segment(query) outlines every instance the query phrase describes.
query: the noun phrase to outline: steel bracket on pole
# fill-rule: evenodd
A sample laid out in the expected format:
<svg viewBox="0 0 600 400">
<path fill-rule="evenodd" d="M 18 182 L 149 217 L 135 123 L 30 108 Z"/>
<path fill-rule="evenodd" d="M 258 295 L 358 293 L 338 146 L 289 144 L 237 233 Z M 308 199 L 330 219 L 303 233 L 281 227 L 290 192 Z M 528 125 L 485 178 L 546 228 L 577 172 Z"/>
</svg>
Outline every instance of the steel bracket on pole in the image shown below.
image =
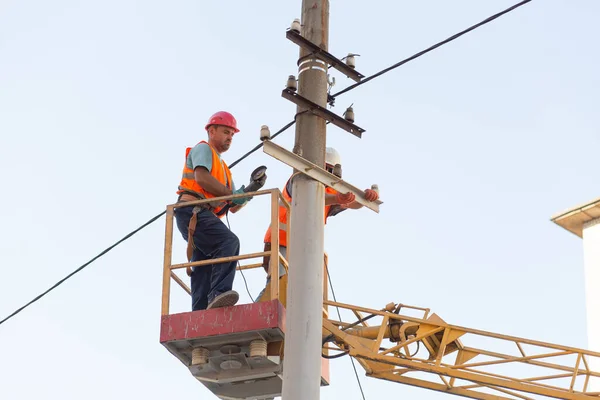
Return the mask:
<svg viewBox="0 0 600 400">
<path fill-rule="evenodd" d="M 302 48 L 308 51 L 317 58 L 325 62 L 345 75 L 357 82 L 360 82 L 364 75 L 355 70 L 339 59 L 305 38 L 300 34 L 291 30 L 286 30 L 286 38 L 293 42 Z"/>
<path fill-rule="evenodd" d="M 350 192 L 355 195 L 355 201 L 379 214 L 379 206 L 383 201 L 377 200 L 372 202 L 368 201 L 364 198 L 364 191 L 348 183 L 336 176 L 321 168 L 300 156 L 291 152 L 269 140 L 263 141 L 263 152 L 306 175 L 334 189 L 343 194 Z"/>
<path fill-rule="evenodd" d="M 288 89 L 284 89 L 281 96 L 301 107 L 307 108 L 314 114 L 347 131 L 360 138 L 365 130 L 361 128 L 321 106 L 301 96 L 292 90 Z"/>
</svg>

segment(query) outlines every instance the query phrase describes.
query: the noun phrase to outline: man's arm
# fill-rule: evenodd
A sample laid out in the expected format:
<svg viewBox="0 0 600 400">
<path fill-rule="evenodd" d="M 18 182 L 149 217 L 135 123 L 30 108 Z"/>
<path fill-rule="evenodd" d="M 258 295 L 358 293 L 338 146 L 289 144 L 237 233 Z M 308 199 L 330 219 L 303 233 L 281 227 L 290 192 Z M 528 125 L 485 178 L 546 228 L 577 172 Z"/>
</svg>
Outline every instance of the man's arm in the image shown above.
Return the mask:
<svg viewBox="0 0 600 400">
<path fill-rule="evenodd" d="M 344 206 L 348 205 L 355 202 L 355 197 L 353 193 L 349 192 L 345 194 L 338 193 L 336 194 L 325 194 L 325 206 L 338 204 Z"/>
<path fill-rule="evenodd" d="M 340 205 L 344 208 L 353 209 L 359 209 L 363 207 L 363 205 L 355 201 L 349 204 L 344 204 Z"/>
<path fill-rule="evenodd" d="M 327 194 L 326 192 L 325 197 L 325 204 L 326 206 L 331 205 L 340 204 L 337 198 L 337 195 L 335 194 Z"/>
<path fill-rule="evenodd" d="M 232 193 L 228 188 L 211 175 L 212 161 L 212 151 L 210 147 L 207 143 L 200 143 L 191 149 L 190 153 L 186 162 L 189 168 L 194 169 L 194 177 L 197 183 L 205 190 L 215 196 L 226 196 Z"/>
<path fill-rule="evenodd" d="M 339 193 L 335 194 L 331 194 L 325 193 L 325 206 L 338 205 L 342 206 L 344 208 L 351 208 L 347 206 L 351 203 L 354 204 L 356 208 L 360 208 L 363 206 L 360 204 L 355 202 L 355 196 L 351 193 L 343 194 Z M 291 198 L 293 196 L 292 191 L 293 183 L 293 179 L 296 177 L 294 176 L 290 179 L 289 179 L 287 184 L 286 189 Z"/>
<path fill-rule="evenodd" d="M 351 192 L 344 194 L 326 194 L 325 201 L 325 205 L 330 205 L 339 204 L 343 208 L 355 209 L 359 209 L 363 207 L 363 205 L 355 201 L 355 197 Z M 365 198 L 368 201 L 373 201 L 377 200 L 379 196 L 374 190 L 370 189 L 366 189 L 364 192 Z"/>
<path fill-rule="evenodd" d="M 194 169 L 194 176 L 197 183 L 205 190 L 217 197 L 230 195 L 232 194 L 232 190 L 228 188 L 211 175 L 211 173 L 204 167 L 199 166 Z"/>
</svg>

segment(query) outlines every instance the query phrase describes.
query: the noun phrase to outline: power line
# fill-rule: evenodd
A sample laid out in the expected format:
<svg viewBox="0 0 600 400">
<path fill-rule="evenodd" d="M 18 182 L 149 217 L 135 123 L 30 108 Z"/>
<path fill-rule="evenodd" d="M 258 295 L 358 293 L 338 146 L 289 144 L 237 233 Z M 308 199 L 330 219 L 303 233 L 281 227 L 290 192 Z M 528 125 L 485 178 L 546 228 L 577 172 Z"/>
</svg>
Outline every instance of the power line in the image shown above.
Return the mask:
<svg viewBox="0 0 600 400">
<path fill-rule="evenodd" d="M 0 325 L 19 313 L 26 308 L 40 299 L 51 291 L 82 270 L 96 260 L 104 255 L 117 246 L 121 243 L 128 239 L 138 232 L 151 224 L 163 215 L 165 214 L 165 210 L 159 214 L 150 219 L 150 220 L 125 236 L 120 240 L 103 251 L 86 263 L 81 266 L 59 281 L 47 290 L 41 294 L 37 296 L 32 300 L 12 313 L 1 321 L 0 320 Z"/>
<path fill-rule="evenodd" d="M 351 356 L 350 358 L 354 372 L 362 397 L 363 400 L 366 400 L 364 392 L 362 386 L 355 364 L 354 360 Z M 334 300 L 337 304 L 337 300 L 336 297 L 332 283 L 331 276 L 329 272 L 328 266 L 326 264 L 326 271 L 329 284 L 332 294 Z M 338 315 L 339 321 L 342 321 L 341 314 L 339 309 L 340 308 L 336 306 L 337 313 Z"/>
<path fill-rule="evenodd" d="M 242 269 L 239 270 L 243 279 L 247 293 L 254 304 L 256 302 L 252 295 L 251 294 L 248 285 L 245 275 Z M 230 223 L 228 217 L 229 212 L 226 212 L 225 216 L 226 218 L 228 229 L 231 231 Z M 240 262 L 238 260 L 237 264 L 239 268 L 240 266 Z"/>
<path fill-rule="evenodd" d="M 411 61 L 427 53 L 452 41 L 467 33 L 476 29 L 520 7 L 532 1 L 533 0 L 524 0 L 498 13 L 493 15 L 478 23 L 442 41 L 405 59 L 364 79 L 330 96 L 330 100 L 334 99 L 338 96 L 347 92 L 382 75 Z"/>
<path fill-rule="evenodd" d="M 167 212 L 163 211 L 150 219 L 149 221 L 137 228 L 87 262 L 69 274 L 42 293 L 0 321 L 0 325 L 12 318 L 31 305 L 36 302 L 70 278 L 101 257 L 106 254 L 120 244 L 130 238 L 137 233 L 154 222 Z M 255 151 L 262 147 L 262 143 L 246 153 L 240 158 L 233 163 L 228 168 L 232 168 Z M 287 124 L 273 135 L 272 138 L 274 138 L 295 124 L 295 119 Z M 245 282 L 245 278 L 242 274 L 244 280 Z"/>
<path fill-rule="evenodd" d="M 263 147 L 263 143 L 262 142 L 256 146 L 241 157 L 230 165 L 229 168 L 232 168 L 251 154 L 262 147 Z M 273 139 L 293 125 L 294 125 L 296 121 L 296 117 L 295 117 L 293 121 L 290 122 L 283 127 L 281 129 L 271 136 L 271 139 Z M 300 113 L 296 115 L 297 117 Z"/>
</svg>

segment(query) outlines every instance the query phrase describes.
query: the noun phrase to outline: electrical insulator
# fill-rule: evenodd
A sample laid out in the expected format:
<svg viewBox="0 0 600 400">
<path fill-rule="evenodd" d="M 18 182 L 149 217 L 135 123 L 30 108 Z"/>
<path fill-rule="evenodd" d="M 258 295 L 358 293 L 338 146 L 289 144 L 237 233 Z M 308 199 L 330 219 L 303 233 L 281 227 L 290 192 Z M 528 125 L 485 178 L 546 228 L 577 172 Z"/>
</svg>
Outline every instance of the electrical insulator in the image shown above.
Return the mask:
<svg viewBox="0 0 600 400">
<path fill-rule="evenodd" d="M 291 26 L 291 30 L 295 32 L 300 33 L 301 28 L 300 19 L 296 18 L 292 23 Z"/>
<path fill-rule="evenodd" d="M 351 53 L 349 53 L 346 58 L 345 61 L 348 67 L 352 68 L 354 69 L 356 65 L 355 57 L 355 54 Z"/>
<path fill-rule="evenodd" d="M 289 75 L 286 85 L 286 88 L 289 90 L 296 91 L 297 89 L 297 83 L 296 79 L 294 75 Z"/>
<path fill-rule="evenodd" d="M 270 140 L 271 136 L 269 128 L 267 125 L 262 125 L 260 131 L 260 139 L 261 141 Z"/>
<path fill-rule="evenodd" d="M 334 168 L 333 169 L 333 174 L 338 177 L 341 178 L 342 178 L 342 168 L 341 164 L 335 164 Z"/>
<path fill-rule="evenodd" d="M 348 107 L 345 113 L 344 114 L 345 119 L 350 122 L 353 123 L 355 119 L 355 117 L 354 112 L 352 107 Z"/>
<path fill-rule="evenodd" d="M 377 193 L 378 195 L 379 193 L 379 188 L 377 184 L 372 184 L 371 187 L 371 189 Z"/>
</svg>

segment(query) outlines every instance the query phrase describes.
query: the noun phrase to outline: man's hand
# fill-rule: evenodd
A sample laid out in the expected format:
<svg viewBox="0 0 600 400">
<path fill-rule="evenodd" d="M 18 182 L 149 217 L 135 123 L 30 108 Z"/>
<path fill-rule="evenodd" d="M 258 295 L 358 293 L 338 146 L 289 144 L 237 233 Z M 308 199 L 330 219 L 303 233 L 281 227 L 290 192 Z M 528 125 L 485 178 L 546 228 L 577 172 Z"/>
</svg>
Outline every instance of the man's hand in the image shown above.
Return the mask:
<svg viewBox="0 0 600 400">
<path fill-rule="evenodd" d="M 241 206 L 245 205 L 250 199 L 250 197 L 245 197 L 247 198 L 239 197 L 241 198 L 236 198 L 231 200 L 232 203 L 236 205 Z M 231 193 L 235 195 L 245 193 L 245 187 L 243 184 L 242 186 Z"/>
<path fill-rule="evenodd" d="M 365 199 L 370 202 L 378 200 L 379 196 L 377 192 L 374 190 L 370 189 L 366 189 L 364 192 Z"/>
<path fill-rule="evenodd" d="M 355 201 L 355 196 L 353 193 L 349 192 L 345 194 L 339 193 L 336 194 L 336 200 L 337 204 L 343 205 L 345 204 L 349 204 Z"/>
</svg>

